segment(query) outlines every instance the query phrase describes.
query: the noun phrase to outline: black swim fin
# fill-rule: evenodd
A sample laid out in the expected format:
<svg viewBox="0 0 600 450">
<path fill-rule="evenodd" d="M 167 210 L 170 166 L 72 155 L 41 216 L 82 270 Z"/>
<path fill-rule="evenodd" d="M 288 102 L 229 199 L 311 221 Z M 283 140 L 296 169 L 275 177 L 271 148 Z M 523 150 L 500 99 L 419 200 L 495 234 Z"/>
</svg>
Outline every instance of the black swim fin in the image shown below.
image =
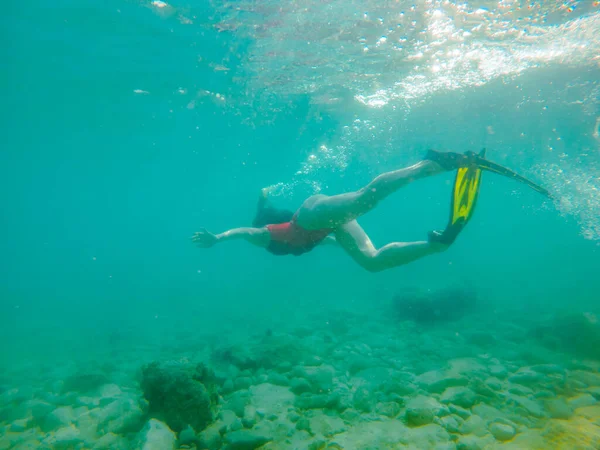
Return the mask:
<svg viewBox="0 0 600 450">
<path fill-rule="evenodd" d="M 480 154 L 478 155 L 471 152 L 467 152 L 475 165 L 487 171 L 493 172 L 518 181 L 525 184 L 536 191 L 549 198 L 553 198 L 549 191 L 524 177 L 509 169 L 486 159 Z"/>
<path fill-rule="evenodd" d="M 481 153 L 477 154 L 469 150 L 463 154 L 454 152 L 441 152 L 434 150 L 428 150 L 426 154 L 425 159 L 431 160 L 436 162 L 446 170 L 451 170 L 464 168 L 475 165 L 483 169 L 518 181 L 525 184 L 548 198 L 552 198 L 552 195 L 544 188 L 511 170 L 498 164 L 485 159 L 485 148 Z"/>
<path fill-rule="evenodd" d="M 458 168 L 452 193 L 450 214 L 449 221 L 446 228 L 443 232 L 435 231 L 430 232 L 429 237 L 429 242 L 435 242 L 447 245 L 451 245 L 473 215 L 479 194 L 482 173 L 483 169 L 477 165 L 473 164 L 466 167 L 462 167 Z M 471 152 L 465 156 L 472 157 L 476 157 L 485 160 L 485 149 L 478 155 Z"/>
</svg>

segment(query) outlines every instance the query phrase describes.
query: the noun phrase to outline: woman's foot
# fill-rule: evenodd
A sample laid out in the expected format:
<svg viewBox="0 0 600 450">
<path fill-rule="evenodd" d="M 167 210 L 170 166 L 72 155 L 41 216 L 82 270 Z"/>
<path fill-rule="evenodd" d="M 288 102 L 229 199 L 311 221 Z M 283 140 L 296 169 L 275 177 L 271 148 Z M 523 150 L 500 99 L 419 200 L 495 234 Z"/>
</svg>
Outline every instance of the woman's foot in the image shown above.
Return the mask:
<svg viewBox="0 0 600 450">
<path fill-rule="evenodd" d="M 467 167 L 474 162 L 473 153 L 469 152 L 462 154 L 454 152 L 441 152 L 430 148 L 425 155 L 425 159 L 436 162 L 438 164 L 445 170 L 450 171 L 463 167 Z"/>
</svg>

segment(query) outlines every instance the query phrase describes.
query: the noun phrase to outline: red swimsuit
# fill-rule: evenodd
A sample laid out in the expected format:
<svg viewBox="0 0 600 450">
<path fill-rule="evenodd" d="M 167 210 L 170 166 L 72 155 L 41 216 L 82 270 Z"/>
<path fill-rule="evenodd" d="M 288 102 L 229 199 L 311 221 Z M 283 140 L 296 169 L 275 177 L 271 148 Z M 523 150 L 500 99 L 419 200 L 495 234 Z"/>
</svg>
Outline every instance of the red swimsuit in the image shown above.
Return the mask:
<svg viewBox="0 0 600 450">
<path fill-rule="evenodd" d="M 294 216 L 291 221 L 280 224 L 272 224 L 266 226 L 270 233 L 271 240 L 267 249 L 270 252 L 277 255 L 283 255 L 292 254 L 297 256 L 302 254 L 311 250 L 328 236 L 334 229 L 326 229 L 308 230 L 301 227 L 297 224 Z"/>
</svg>

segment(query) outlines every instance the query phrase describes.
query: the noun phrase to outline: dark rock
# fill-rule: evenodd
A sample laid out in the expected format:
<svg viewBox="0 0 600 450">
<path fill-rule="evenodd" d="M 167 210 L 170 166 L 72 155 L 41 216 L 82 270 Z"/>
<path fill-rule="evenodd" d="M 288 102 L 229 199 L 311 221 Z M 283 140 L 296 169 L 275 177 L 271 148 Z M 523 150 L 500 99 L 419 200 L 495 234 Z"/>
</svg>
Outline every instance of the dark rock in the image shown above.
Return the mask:
<svg viewBox="0 0 600 450">
<path fill-rule="evenodd" d="M 225 447 L 226 450 L 254 450 L 271 441 L 272 438 L 250 430 L 240 430 L 228 433 L 225 437 L 226 446 Z"/>
<path fill-rule="evenodd" d="M 474 311 L 477 301 L 476 293 L 472 289 L 458 288 L 451 288 L 432 292 L 414 288 L 412 289 L 407 289 L 393 298 L 393 309 L 396 316 L 399 320 L 412 320 L 419 323 L 429 324 L 439 322 L 452 321 L 457 320 Z"/>
<path fill-rule="evenodd" d="M 71 392 L 76 392 L 85 393 L 96 389 L 103 385 L 108 383 L 109 381 L 108 377 L 102 373 L 98 372 L 94 372 L 90 373 L 82 373 L 71 376 L 65 379 L 62 388 L 62 393 Z"/>
<path fill-rule="evenodd" d="M 340 401 L 340 397 L 339 393 L 335 392 L 331 394 L 323 394 L 315 395 L 306 393 L 296 397 L 295 406 L 301 409 L 320 409 L 325 408 L 336 409 L 339 405 Z"/>
<path fill-rule="evenodd" d="M 530 335 L 536 339 L 543 345 L 553 350 L 557 350 L 567 352 L 585 358 L 600 359 L 600 321 L 593 313 L 575 314 L 557 315 L 546 323 L 535 327 L 531 330 Z"/>
<path fill-rule="evenodd" d="M 189 425 L 196 431 L 201 431 L 213 421 L 213 408 L 217 402 L 216 385 L 210 371 L 203 364 L 195 365 L 183 362 L 174 361 L 160 364 L 156 362 L 143 367 L 141 385 L 145 397 L 149 403 L 149 413 L 158 415 L 175 431 L 179 432 Z"/>
<path fill-rule="evenodd" d="M 293 378 L 290 383 L 290 388 L 292 392 L 298 395 L 311 391 L 311 385 L 306 379 L 302 378 Z"/>
</svg>

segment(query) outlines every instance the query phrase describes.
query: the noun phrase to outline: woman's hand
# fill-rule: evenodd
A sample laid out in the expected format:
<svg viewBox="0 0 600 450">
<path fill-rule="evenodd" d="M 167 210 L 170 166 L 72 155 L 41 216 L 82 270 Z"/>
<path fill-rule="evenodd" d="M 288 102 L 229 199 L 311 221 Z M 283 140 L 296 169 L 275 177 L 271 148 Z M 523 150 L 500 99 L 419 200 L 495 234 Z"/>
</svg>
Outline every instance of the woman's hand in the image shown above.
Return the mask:
<svg viewBox="0 0 600 450">
<path fill-rule="evenodd" d="M 191 239 L 194 244 L 201 248 L 209 248 L 215 245 L 218 241 L 217 236 L 203 228 L 198 232 L 193 235 Z"/>
</svg>

